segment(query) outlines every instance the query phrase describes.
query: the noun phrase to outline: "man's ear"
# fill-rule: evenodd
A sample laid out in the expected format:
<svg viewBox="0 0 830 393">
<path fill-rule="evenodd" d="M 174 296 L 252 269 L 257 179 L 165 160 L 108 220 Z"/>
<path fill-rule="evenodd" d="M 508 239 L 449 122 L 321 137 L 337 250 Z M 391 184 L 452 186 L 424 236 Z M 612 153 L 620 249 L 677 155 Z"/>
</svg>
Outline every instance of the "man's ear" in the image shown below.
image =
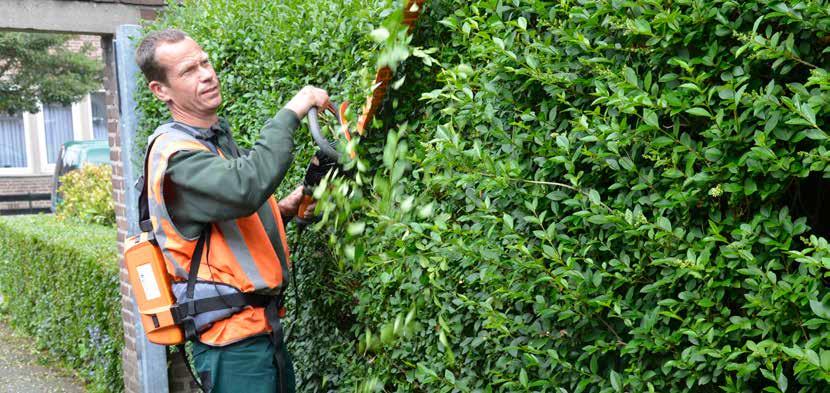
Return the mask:
<svg viewBox="0 0 830 393">
<path fill-rule="evenodd" d="M 164 84 L 158 81 L 152 81 L 147 85 L 156 98 L 166 103 L 168 103 L 171 99 L 168 93 L 168 87 Z"/>
</svg>

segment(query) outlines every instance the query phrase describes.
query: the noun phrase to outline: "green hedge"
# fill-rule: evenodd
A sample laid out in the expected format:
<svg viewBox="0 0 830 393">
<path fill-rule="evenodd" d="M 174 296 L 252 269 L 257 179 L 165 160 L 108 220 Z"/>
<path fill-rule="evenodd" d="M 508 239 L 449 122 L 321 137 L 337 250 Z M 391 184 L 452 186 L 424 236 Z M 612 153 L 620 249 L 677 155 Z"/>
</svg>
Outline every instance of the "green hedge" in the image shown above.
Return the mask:
<svg viewBox="0 0 830 393">
<path fill-rule="evenodd" d="M 4 296 L 3 309 L 16 329 L 29 336 L 52 357 L 73 370 L 87 383 L 87 390 L 95 392 L 115 392 L 123 390 L 121 359 L 123 340 L 116 246 L 114 229 L 96 225 L 82 225 L 59 222 L 51 215 L 0 217 L 0 292 Z"/>
<path fill-rule="evenodd" d="M 830 82 L 826 68 L 830 26 L 827 2 L 701 1 L 558 2 L 535 0 L 431 0 L 410 44 L 401 38 L 395 16 L 401 2 L 316 0 L 293 5 L 240 1 L 185 1 L 156 26 L 178 26 L 192 33 L 211 55 L 222 80 L 226 104 L 223 111 L 247 144 L 257 134 L 249 132 L 304 83 L 313 83 L 360 104 L 369 87 L 367 77 L 379 62 L 401 62 L 396 86 L 369 135 L 357 146 L 359 178 L 319 192 L 326 221 L 294 249 L 300 270 L 302 306 L 291 343 L 303 391 L 362 389 L 400 391 L 716 392 L 823 392 L 830 389 L 830 315 L 827 228 L 819 214 L 830 154 L 827 132 Z M 300 132 L 301 149 L 309 150 L 306 133 Z M 289 178 L 297 180 L 304 161 Z"/>
</svg>

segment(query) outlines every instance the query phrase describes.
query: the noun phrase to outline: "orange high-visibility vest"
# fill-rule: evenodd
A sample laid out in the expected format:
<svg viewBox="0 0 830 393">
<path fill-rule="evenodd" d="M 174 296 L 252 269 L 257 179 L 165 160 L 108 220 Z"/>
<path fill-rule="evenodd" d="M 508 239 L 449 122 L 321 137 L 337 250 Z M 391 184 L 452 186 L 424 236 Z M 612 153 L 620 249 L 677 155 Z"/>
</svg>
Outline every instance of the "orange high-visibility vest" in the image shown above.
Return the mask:
<svg viewBox="0 0 830 393">
<path fill-rule="evenodd" d="M 283 222 L 275 198 L 271 195 L 258 211 L 248 216 L 226 221 L 211 223 L 209 250 L 203 251 L 197 278 L 200 283 L 204 281 L 232 286 L 242 292 L 253 292 L 270 295 L 282 295 L 289 280 L 290 258 Z M 224 153 L 207 141 L 201 141 L 190 134 L 196 131 L 177 123 L 168 123 L 159 127 L 150 138 L 152 145 L 148 162 L 148 205 L 154 234 L 165 260 L 168 272 L 175 282 L 186 281 L 198 237 L 186 237 L 177 229 L 170 216 L 165 201 L 164 177 L 170 157 L 177 152 L 189 150 L 211 151 L 225 159 Z M 265 334 L 271 331 L 263 307 L 248 306 L 228 318 L 214 322 L 212 326 L 199 335 L 200 341 L 208 345 L 223 346 L 257 335 Z M 260 211 L 263 217 L 273 217 L 281 240 L 282 249 L 275 249 L 260 219 Z"/>
</svg>

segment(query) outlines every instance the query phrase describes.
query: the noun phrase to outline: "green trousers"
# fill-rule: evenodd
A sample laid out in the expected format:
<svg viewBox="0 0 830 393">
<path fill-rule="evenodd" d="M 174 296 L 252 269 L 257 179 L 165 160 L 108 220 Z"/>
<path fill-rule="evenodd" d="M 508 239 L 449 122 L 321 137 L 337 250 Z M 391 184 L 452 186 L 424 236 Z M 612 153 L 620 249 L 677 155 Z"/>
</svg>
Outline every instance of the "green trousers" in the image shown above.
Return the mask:
<svg viewBox="0 0 830 393">
<path fill-rule="evenodd" d="M 223 347 L 215 347 L 197 342 L 193 344 L 193 359 L 197 373 L 202 381 L 209 380 L 213 393 L 230 393 L 234 392 L 257 393 L 279 393 L 279 373 L 277 368 L 276 349 L 268 336 L 257 336 Z M 281 348 L 286 359 L 285 381 L 287 393 L 295 393 L 296 384 L 292 361 L 284 343 Z"/>
</svg>

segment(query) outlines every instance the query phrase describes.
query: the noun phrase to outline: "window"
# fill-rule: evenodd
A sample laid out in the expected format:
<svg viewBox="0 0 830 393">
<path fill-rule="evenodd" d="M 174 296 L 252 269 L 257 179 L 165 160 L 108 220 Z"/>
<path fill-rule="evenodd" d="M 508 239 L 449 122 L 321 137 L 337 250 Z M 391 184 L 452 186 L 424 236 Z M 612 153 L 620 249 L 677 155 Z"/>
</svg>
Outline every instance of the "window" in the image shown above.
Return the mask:
<svg viewBox="0 0 830 393">
<path fill-rule="evenodd" d="M 93 131 L 93 135 L 94 139 L 107 139 L 108 133 L 106 123 L 106 109 L 105 96 L 104 92 L 96 92 L 90 94 Z"/>
<path fill-rule="evenodd" d="M 54 164 L 59 150 L 64 143 L 74 139 L 73 118 L 72 107 L 58 104 L 43 104 L 43 116 L 46 146 L 47 164 Z"/>
<path fill-rule="evenodd" d="M 28 165 L 26 144 L 23 118 L 22 114 L 14 115 L 0 114 L 0 168 L 26 168 Z"/>
</svg>

